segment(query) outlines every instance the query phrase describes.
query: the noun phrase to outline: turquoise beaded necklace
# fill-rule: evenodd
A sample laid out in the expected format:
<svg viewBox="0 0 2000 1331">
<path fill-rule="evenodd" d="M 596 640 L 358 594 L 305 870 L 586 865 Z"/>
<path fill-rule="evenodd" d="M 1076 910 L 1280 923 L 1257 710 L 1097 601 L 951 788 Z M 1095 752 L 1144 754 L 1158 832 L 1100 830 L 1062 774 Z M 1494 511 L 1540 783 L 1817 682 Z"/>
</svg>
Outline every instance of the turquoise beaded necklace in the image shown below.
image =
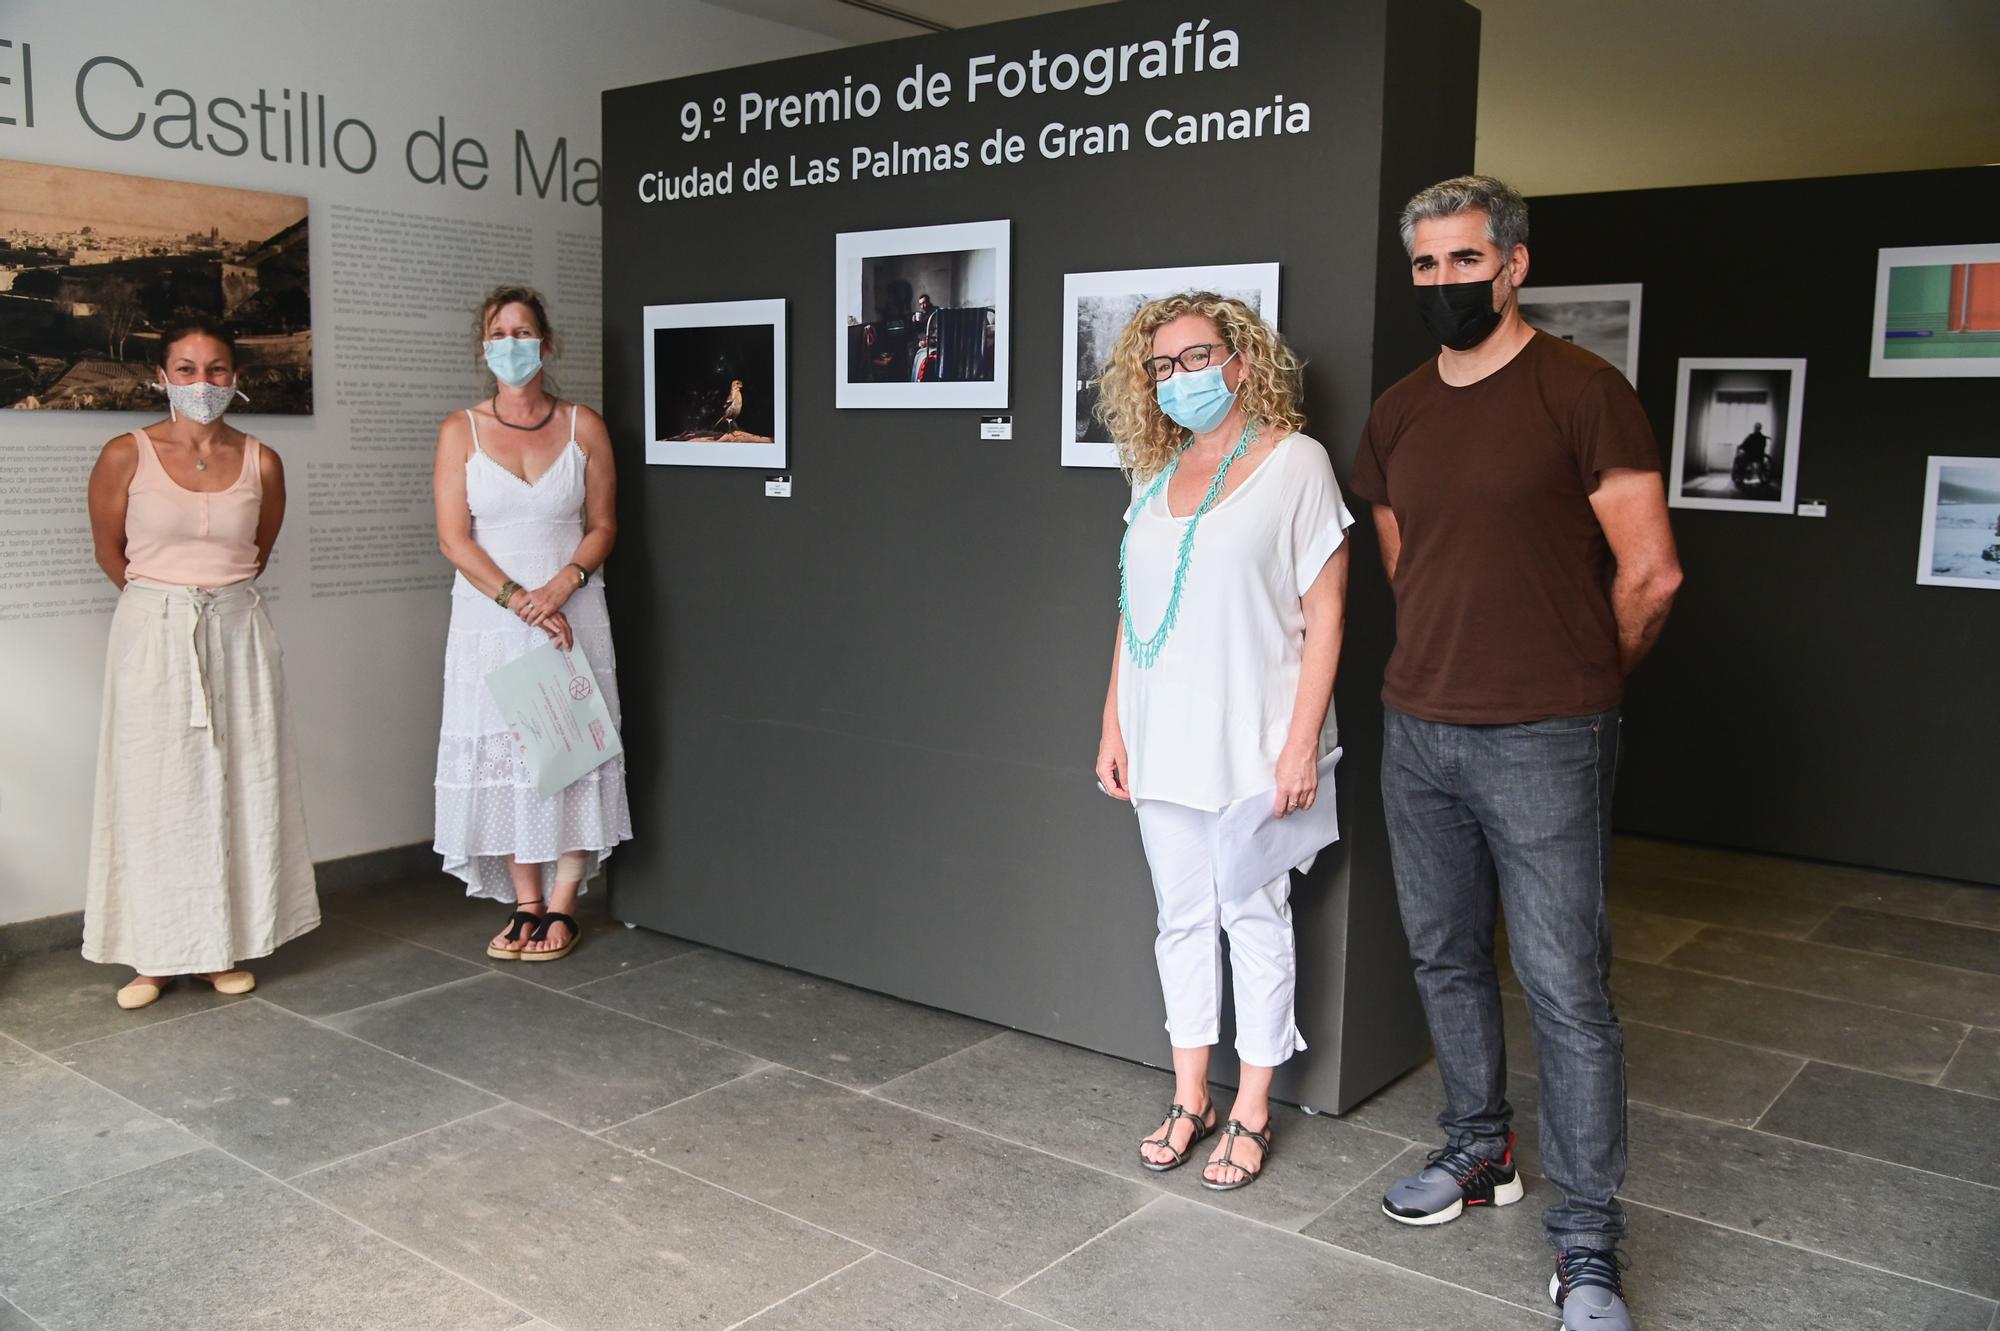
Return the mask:
<svg viewBox="0 0 2000 1331">
<path fill-rule="evenodd" d="M 1198 508 L 1189 521 L 1181 537 L 1171 593 L 1160 627 L 1143 642 L 1137 635 L 1131 612 L 1127 558 L 1130 536 L 1138 515 L 1168 484 L 1193 436 L 1184 442 L 1163 471 L 1134 507 L 1134 522 L 1128 524 L 1120 547 L 1119 563 L 1120 577 L 1119 609 L 1123 626 L 1124 644 L 1135 665 L 1143 669 L 1153 667 L 1177 620 L 1197 529 L 1203 516 L 1219 501 L 1231 465 L 1246 455 L 1257 434 L 1258 421 L 1249 419 L 1235 448 L 1222 460 Z"/>
</svg>

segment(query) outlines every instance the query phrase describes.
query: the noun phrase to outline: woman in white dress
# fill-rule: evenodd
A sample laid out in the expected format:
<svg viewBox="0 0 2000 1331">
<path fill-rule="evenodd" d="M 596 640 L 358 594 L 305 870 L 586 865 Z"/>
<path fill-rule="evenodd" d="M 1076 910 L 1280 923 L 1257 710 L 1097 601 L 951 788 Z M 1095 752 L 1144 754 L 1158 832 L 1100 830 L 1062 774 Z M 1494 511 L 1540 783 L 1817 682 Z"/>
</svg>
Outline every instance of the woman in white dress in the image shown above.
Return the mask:
<svg viewBox="0 0 2000 1331">
<path fill-rule="evenodd" d="M 177 975 L 190 975 L 227 994 L 248 993 L 255 978 L 236 963 L 266 955 L 320 922 L 278 639 L 254 583 L 270 558 L 286 512 L 284 474 L 277 453 L 222 419 L 237 390 L 235 342 L 218 321 L 193 315 L 161 330 L 158 383 L 168 396 L 170 416 L 108 441 L 90 476 L 88 498 L 97 562 L 120 592 L 108 646 L 82 952 L 89 961 L 130 965 L 138 972 L 115 996 L 123 1009 L 149 1007 Z"/>
<path fill-rule="evenodd" d="M 496 389 L 491 397 L 442 421 L 435 455 L 434 490 L 441 551 L 456 569 L 445 664 L 443 716 L 435 781 L 436 843 L 447 870 L 467 883 L 467 895 L 514 903 L 505 928 L 487 944 L 490 957 L 549 962 L 568 954 L 578 938 L 574 900 L 617 843 L 631 837 L 622 758 L 615 758 L 548 798 L 539 796 L 484 680 L 487 674 L 545 641 L 583 647 L 615 725 L 620 715 L 612 642 L 600 571 L 615 541 L 615 469 L 608 432 L 597 411 L 555 397 L 543 367 L 558 347 L 540 294 L 526 287 L 499 287 L 480 306 L 474 334 Z"/>
<path fill-rule="evenodd" d="M 1295 960 L 1287 868 L 1250 889 L 1219 893 L 1216 826 L 1221 809 L 1260 794 L 1279 818 L 1312 808 L 1318 796 L 1319 761 L 1336 743 L 1330 701 L 1342 636 L 1349 516 L 1322 445 L 1300 432 L 1299 361 L 1271 328 L 1241 301 L 1195 292 L 1146 304 L 1120 335 L 1101 380 L 1103 411 L 1134 489 L 1121 556 L 1121 614 L 1095 772 L 1106 793 L 1133 803 L 1158 902 L 1157 948 L 1177 1089 L 1164 1123 L 1139 1146 L 1142 1165 L 1157 1172 L 1177 1167 L 1219 1126 L 1206 1075 L 1220 1020 L 1220 932 L 1228 933 L 1240 1072 L 1238 1092 L 1202 1177 L 1210 1190 L 1239 1189 L 1258 1178 L 1271 1147 L 1268 1094 L 1275 1068 L 1306 1045 L 1294 1023 Z"/>
</svg>

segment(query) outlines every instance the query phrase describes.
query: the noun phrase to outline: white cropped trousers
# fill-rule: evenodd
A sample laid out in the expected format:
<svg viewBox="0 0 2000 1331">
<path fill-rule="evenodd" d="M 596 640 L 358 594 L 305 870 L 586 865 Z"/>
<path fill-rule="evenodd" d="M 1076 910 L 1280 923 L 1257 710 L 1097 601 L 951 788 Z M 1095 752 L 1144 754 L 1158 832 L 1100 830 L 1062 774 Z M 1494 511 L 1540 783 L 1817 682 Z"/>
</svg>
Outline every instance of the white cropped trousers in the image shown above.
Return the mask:
<svg viewBox="0 0 2000 1331">
<path fill-rule="evenodd" d="M 1156 800 L 1134 804 L 1158 904 L 1158 935 L 1155 948 L 1167 1013 L 1166 1028 L 1173 1046 L 1187 1048 L 1212 1046 L 1219 1040 L 1222 979 L 1221 934 L 1228 933 L 1238 1052 L 1244 1064 L 1277 1067 L 1306 1045 L 1294 1024 L 1295 946 L 1289 903 L 1290 871 L 1237 900 L 1220 901 L 1216 885 L 1214 846 L 1218 814 Z"/>
</svg>

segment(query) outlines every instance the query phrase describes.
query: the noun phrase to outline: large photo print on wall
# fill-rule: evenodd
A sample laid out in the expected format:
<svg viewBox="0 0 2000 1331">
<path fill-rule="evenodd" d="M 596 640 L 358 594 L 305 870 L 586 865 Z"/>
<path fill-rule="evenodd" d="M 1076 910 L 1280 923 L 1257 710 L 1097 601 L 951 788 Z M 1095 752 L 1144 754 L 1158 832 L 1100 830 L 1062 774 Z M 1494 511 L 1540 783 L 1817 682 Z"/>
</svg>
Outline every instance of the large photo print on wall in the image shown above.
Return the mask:
<svg viewBox="0 0 2000 1331">
<path fill-rule="evenodd" d="M 0 408 L 161 412 L 165 398 L 152 387 L 159 332 L 177 316 L 196 312 L 220 319 L 238 338 L 241 413 L 311 414 L 313 406 L 308 204 L 304 197 L 0 159 Z"/>
<path fill-rule="evenodd" d="M 1805 367 L 1804 359 L 1682 359 L 1679 363 L 1679 384 L 1668 496 L 1673 507 L 1751 512 L 1792 513 L 1795 503 Z"/>
<path fill-rule="evenodd" d="M 1204 290 L 1243 301 L 1273 327 L 1278 327 L 1279 263 L 1249 263 L 1066 274 L 1064 280 L 1062 399 L 1059 418 L 1062 422 L 1062 462 L 1063 466 L 1118 467 L 1116 448 L 1096 412 L 1099 400 L 1098 381 L 1117 337 L 1143 305 L 1160 297 Z"/>
<path fill-rule="evenodd" d="M 1870 365 L 1871 377 L 2000 377 L 2000 243 L 1956 246 L 1893 248 L 1879 250 Z"/>
<path fill-rule="evenodd" d="M 1521 288 L 1519 298 L 1522 315 L 1536 329 L 1587 349 L 1615 365 L 1636 387 L 1642 286 L 1636 283 Z"/>
<path fill-rule="evenodd" d="M 646 306 L 643 323 L 647 463 L 782 468 L 787 462 L 786 302 L 782 299 L 753 300 Z"/>
<path fill-rule="evenodd" d="M 1917 580 L 1920 584 L 2000 590 L 2000 457 L 1933 457 L 1929 458 Z"/>
<path fill-rule="evenodd" d="M 1008 406 L 1010 318 L 1010 221 L 995 221 L 847 233 L 836 236 L 836 292 L 835 405 L 839 408 L 1000 408 Z"/>
</svg>

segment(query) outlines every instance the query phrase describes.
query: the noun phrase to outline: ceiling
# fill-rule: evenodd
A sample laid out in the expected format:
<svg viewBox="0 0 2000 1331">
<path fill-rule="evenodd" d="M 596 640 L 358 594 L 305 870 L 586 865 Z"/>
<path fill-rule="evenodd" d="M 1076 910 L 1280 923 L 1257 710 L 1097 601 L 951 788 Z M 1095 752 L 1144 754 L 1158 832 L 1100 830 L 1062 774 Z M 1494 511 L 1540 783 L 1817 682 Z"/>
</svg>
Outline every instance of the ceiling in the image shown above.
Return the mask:
<svg viewBox="0 0 2000 1331">
<path fill-rule="evenodd" d="M 2000 0 L 1471 0 L 1483 14 L 1477 169 L 1509 180 L 1530 196 L 2000 163 Z M 965 27 L 1098 3 L 1103 0 L 709 0 L 853 43 L 913 35 L 926 27 L 891 16 L 899 11 L 934 26 Z"/>
</svg>

